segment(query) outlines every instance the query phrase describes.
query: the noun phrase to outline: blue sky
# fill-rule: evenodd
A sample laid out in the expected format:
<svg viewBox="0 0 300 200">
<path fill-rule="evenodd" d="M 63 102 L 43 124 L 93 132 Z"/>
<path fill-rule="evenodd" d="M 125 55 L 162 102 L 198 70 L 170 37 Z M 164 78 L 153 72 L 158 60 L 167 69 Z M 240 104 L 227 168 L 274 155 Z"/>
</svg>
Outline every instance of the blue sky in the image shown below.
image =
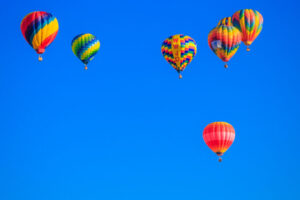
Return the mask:
<svg viewBox="0 0 300 200">
<path fill-rule="evenodd" d="M 4 1 L 0 7 L 2 22 L 1 34 L 0 113 L 0 199 L 7 200 L 118 200 L 187 199 L 191 200 L 208 199 L 254 200 L 299 199 L 300 164 L 298 151 L 300 110 L 299 49 L 298 2 L 288 0 L 283 3 L 279 1 L 226 1 L 202 2 L 197 0 L 185 1 L 96 1 L 29 1 Z M 252 8 L 262 13 L 265 22 L 261 34 L 253 44 L 249 54 L 243 44 L 229 63 L 229 68 L 225 70 L 221 61 L 210 50 L 207 43 L 207 35 L 222 17 L 226 17 L 243 8 Z M 46 49 L 43 62 L 38 62 L 36 54 L 25 41 L 20 30 L 20 22 L 26 14 L 36 10 L 48 11 L 57 17 L 60 27 L 57 37 L 50 47 Z M 163 58 L 160 50 L 162 41 L 169 36 L 178 33 L 187 34 L 196 40 L 199 52 L 183 73 L 183 79 L 179 80 L 176 72 Z M 236 128 L 236 140 L 225 155 L 221 164 L 217 162 L 217 158 L 205 144 L 202 138 L 202 131 L 207 124 L 214 121 L 227 121 Z M 100 50 L 89 66 L 89 70 L 84 72 L 82 63 L 72 53 L 70 44 L 73 37 L 86 32 L 96 35 L 101 43 Z"/>
</svg>

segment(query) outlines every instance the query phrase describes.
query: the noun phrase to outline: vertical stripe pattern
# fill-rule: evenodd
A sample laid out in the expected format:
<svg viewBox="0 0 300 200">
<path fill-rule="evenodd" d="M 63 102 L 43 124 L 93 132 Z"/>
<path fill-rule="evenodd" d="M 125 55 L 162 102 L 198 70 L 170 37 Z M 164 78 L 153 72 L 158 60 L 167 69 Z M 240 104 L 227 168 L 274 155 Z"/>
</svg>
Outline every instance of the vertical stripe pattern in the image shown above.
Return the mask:
<svg viewBox="0 0 300 200">
<path fill-rule="evenodd" d="M 229 26 L 233 26 L 232 22 L 231 17 L 227 17 L 222 19 L 221 19 L 218 24 L 218 26 L 222 25 Z"/>
<path fill-rule="evenodd" d="M 52 43 L 56 36 L 59 28 L 57 19 L 51 14 L 46 12 L 38 11 L 30 13 L 24 17 L 21 23 L 21 31 L 25 39 L 34 50 L 39 54 L 45 53 L 44 52 L 46 47 L 47 47 Z"/>
<path fill-rule="evenodd" d="M 235 138 L 235 131 L 233 127 L 229 123 L 223 122 L 215 122 L 206 126 L 203 132 L 203 138 L 208 147 L 219 156 L 222 156 L 228 149 L 232 144 Z"/>
<path fill-rule="evenodd" d="M 208 36 L 208 44 L 210 48 L 222 61 L 227 62 L 229 61 L 239 48 L 241 41 L 241 34 L 239 30 L 232 26 L 228 26 L 220 25 L 222 26 L 218 26 L 211 31 Z"/>
<path fill-rule="evenodd" d="M 233 14 L 232 19 L 233 26 L 234 26 L 239 30 L 241 31 L 242 35 L 242 40 L 244 44 L 248 46 L 252 44 L 252 43 L 257 37 L 260 33 L 262 29 L 263 25 L 263 18 L 261 14 L 257 11 L 249 9 L 242 9 Z"/>
</svg>

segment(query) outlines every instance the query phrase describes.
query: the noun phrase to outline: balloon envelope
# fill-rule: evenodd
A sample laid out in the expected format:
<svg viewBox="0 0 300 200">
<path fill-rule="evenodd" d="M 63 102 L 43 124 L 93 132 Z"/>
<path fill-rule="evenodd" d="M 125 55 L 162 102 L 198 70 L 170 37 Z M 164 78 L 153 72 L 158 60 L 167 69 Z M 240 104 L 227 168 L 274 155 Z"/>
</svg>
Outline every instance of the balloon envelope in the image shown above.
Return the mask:
<svg viewBox="0 0 300 200">
<path fill-rule="evenodd" d="M 181 78 L 181 74 L 180 74 L 193 59 L 196 54 L 197 50 L 197 48 L 195 40 L 188 36 L 180 34 L 175 35 L 171 36 L 165 40 L 164 41 L 161 48 L 161 53 L 162 51 L 163 56 L 180 75 L 180 79 Z"/>
<path fill-rule="evenodd" d="M 40 54 L 44 53 L 46 48 L 52 43 L 56 36 L 59 28 L 57 19 L 51 14 L 46 12 L 40 11 L 36 11 L 31 13 L 30 13 L 24 17 L 21 23 L 21 30 L 23 35 L 25 39 L 34 50 L 39 54 Z"/>
<path fill-rule="evenodd" d="M 73 39 L 71 44 L 73 53 L 86 65 L 92 60 L 97 53 L 100 47 L 100 43 L 98 39 L 93 35 L 89 33 L 84 33 L 86 34 L 80 34 L 78 35 Z"/>
<path fill-rule="evenodd" d="M 223 25 L 228 26 L 232 26 L 232 22 L 231 17 L 227 17 L 222 19 L 221 19 L 218 24 L 218 26 Z"/>
<path fill-rule="evenodd" d="M 241 34 L 239 30 L 232 26 L 228 26 L 220 25 L 215 28 L 211 31 L 210 32 L 208 36 L 208 44 L 210 48 L 222 61 L 227 62 L 231 59 L 238 49 L 240 45 L 241 41 Z M 227 65 L 226 63 L 225 68 Z"/>
<path fill-rule="evenodd" d="M 233 14 L 232 19 L 233 26 L 235 26 L 242 34 L 242 40 L 244 44 L 248 46 L 252 44 L 252 43 L 257 37 L 260 33 L 262 29 L 263 25 L 263 18 L 261 14 L 257 11 L 249 9 L 242 9 Z"/>
<path fill-rule="evenodd" d="M 232 144 L 235 138 L 235 131 L 233 127 L 229 123 L 223 122 L 213 122 L 205 127 L 203 133 L 203 138 L 208 147 L 215 153 L 219 156 L 222 156 L 228 149 Z"/>
</svg>

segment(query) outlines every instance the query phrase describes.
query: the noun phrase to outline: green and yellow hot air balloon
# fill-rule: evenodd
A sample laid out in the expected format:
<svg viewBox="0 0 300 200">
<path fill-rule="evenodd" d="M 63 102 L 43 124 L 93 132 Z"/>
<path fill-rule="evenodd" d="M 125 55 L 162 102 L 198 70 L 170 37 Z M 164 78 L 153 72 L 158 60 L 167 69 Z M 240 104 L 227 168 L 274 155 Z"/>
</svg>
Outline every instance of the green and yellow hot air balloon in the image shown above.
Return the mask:
<svg viewBox="0 0 300 200">
<path fill-rule="evenodd" d="M 75 37 L 72 41 L 72 50 L 75 55 L 85 64 L 85 70 L 87 70 L 87 65 L 94 57 L 98 51 L 100 47 L 100 43 L 98 39 L 93 35 L 89 33 L 85 33 L 87 34 L 80 34 Z"/>
</svg>

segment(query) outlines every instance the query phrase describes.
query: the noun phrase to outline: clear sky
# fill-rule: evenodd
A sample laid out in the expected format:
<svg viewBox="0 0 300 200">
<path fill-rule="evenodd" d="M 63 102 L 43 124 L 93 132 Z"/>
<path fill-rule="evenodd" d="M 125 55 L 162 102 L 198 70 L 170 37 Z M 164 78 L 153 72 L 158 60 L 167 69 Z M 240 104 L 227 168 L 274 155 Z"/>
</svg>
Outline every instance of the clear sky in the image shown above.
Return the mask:
<svg viewBox="0 0 300 200">
<path fill-rule="evenodd" d="M 86 1 L 50 1 L 2 1 L 0 9 L 1 23 L 0 121 L 0 200 L 168 200 L 193 200 L 214 199 L 246 200 L 261 199 L 265 200 L 300 199 L 299 122 L 300 101 L 299 34 L 299 4 L 296 0 L 276 1 L 255 0 L 251 1 L 201 1 L 197 0 L 183 1 L 107 1 L 92 0 Z M 207 35 L 220 19 L 231 15 L 241 8 L 252 8 L 262 13 L 265 22 L 262 32 L 253 44 L 249 53 L 243 44 L 225 70 L 222 61 L 213 54 L 207 43 Z M 45 52 L 43 62 L 38 62 L 37 55 L 25 41 L 20 30 L 20 22 L 25 15 L 36 10 L 48 11 L 57 17 L 60 28 L 56 39 Z M 162 57 L 160 48 L 163 40 L 169 36 L 178 33 L 189 35 L 196 40 L 198 47 L 197 55 L 183 73 L 183 79 L 179 80 L 176 72 Z M 202 131 L 207 124 L 216 121 L 227 121 L 235 127 L 236 139 L 231 148 L 225 153 L 222 163 L 218 163 L 217 157 L 205 144 L 202 138 Z M 70 44 L 75 35 L 88 32 L 96 35 L 102 44 L 94 60 L 90 63 L 88 72 L 83 70 L 83 65 L 73 54 Z"/>
</svg>

